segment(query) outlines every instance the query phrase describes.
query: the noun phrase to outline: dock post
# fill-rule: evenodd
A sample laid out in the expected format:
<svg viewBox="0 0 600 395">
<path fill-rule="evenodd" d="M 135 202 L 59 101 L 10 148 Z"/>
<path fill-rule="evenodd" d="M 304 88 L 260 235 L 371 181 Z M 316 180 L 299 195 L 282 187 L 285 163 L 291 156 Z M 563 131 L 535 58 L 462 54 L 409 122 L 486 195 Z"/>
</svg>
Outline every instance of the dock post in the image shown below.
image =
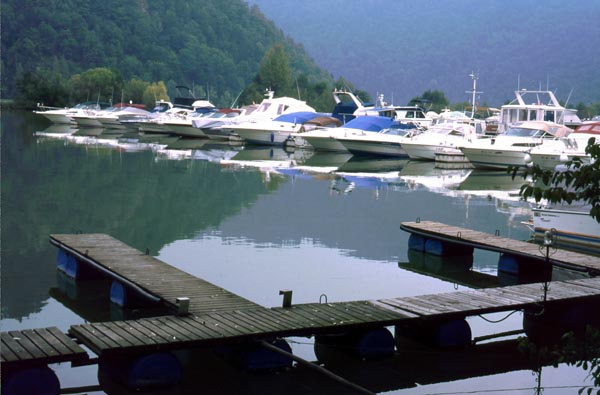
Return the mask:
<svg viewBox="0 0 600 395">
<path fill-rule="evenodd" d="M 175 302 L 178 308 L 177 315 L 181 316 L 190 314 L 189 313 L 189 303 L 190 301 L 188 297 L 178 297 Z"/>
<path fill-rule="evenodd" d="M 283 300 L 282 307 L 285 308 L 291 307 L 292 297 L 293 290 L 280 290 L 279 293 L 279 295 L 283 295 Z"/>
</svg>

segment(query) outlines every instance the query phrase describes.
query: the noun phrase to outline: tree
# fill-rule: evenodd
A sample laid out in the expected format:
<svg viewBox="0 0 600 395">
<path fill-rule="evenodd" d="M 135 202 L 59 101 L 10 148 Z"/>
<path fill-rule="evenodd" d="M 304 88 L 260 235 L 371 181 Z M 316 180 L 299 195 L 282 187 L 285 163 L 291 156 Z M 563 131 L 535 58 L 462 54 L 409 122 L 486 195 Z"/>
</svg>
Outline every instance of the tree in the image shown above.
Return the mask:
<svg viewBox="0 0 600 395">
<path fill-rule="evenodd" d="M 565 202 L 569 204 L 575 201 L 591 204 L 590 214 L 596 221 L 600 222 L 600 145 L 595 143 L 595 138 L 591 137 L 585 150 L 586 154 L 590 155 L 590 163 L 585 164 L 577 158 L 565 163 L 565 168 L 558 170 L 544 170 L 536 165 L 525 169 L 522 173 L 523 178 L 531 177 L 532 182 L 522 186 L 520 190 L 520 196 L 525 199 L 532 197 L 538 202 L 543 199 L 547 199 L 551 203 Z M 515 168 L 510 170 L 514 179 L 518 170 Z"/>
<path fill-rule="evenodd" d="M 108 68 L 102 67 L 87 70 L 80 74 L 75 75 L 71 78 L 70 83 L 73 96 L 76 101 L 90 100 L 97 101 L 112 101 L 115 92 L 120 92 L 122 87 L 122 80 L 119 73 Z"/>
<path fill-rule="evenodd" d="M 150 84 L 148 82 L 137 79 L 131 79 L 124 84 L 123 91 L 123 100 L 128 103 L 130 100 L 134 103 L 142 103 L 144 93 Z"/>
<path fill-rule="evenodd" d="M 16 98 L 17 103 L 22 106 L 28 108 L 34 107 L 38 103 L 51 106 L 66 106 L 68 97 L 67 90 L 67 82 L 60 74 L 52 73 L 46 70 L 41 70 L 34 72 L 27 72 L 17 79 L 16 84 L 18 94 Z"/>
<path fill-rule="evenodd" d="M 159 100 L 164 100 L 168 102 L 169 98 L 167 94 L 167 89 L 163 81 L 158 82 L 154 83 L 148 85 L 143 94 L 142 100 L 144 105 L 148 108 L 154 108 L 155 102 Z"/>
</svg>

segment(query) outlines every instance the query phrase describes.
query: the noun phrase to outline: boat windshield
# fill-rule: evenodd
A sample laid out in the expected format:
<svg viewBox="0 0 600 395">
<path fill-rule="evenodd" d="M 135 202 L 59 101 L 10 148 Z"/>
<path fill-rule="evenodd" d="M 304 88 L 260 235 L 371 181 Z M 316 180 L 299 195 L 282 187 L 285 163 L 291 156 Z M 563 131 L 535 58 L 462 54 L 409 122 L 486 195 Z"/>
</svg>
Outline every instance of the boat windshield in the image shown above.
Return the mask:
<svg viewBox="0 0 600 395">
<path fill-rule="evenodd" d="M 515 137 L 529 137 L 540 138 L 545 136 L 546 132 L 542 130 L 516 127 L 511 127 L 506 131 L 505 135 Z"/>
<path fill-rule="evenodd" d="M 384 129 L 381 133 L 383 133 L 387 135 L 395 135 L 403 137 L 406 136 L 412 135 L 416 129 L 417 128 L 413 125 L 406 124 L 400 123 L 394 123 L 388 128 Z"/>
</svg>

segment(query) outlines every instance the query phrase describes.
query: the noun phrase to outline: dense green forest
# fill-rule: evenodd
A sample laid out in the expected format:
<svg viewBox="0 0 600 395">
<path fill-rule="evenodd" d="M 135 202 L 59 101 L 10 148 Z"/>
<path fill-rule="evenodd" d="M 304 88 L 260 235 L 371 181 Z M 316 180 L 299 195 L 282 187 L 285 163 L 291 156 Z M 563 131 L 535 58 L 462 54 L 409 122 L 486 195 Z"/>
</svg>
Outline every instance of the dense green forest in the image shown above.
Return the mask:
<svg viewBox="0 0 600 395">
<path fill-rule="evenodd" d="M 176 95 L 175 88 L 179 84 L 191 87 L 197 97 L 208 97 L 213 103 L 223 106 L 230 105 L 250 83 L 269 83 L 256 78 L 260 63 L 268 51 L 281 44 L 286 56 L 286 65 L 291 71 L 290 82 L 285 88 L 297 92 L 301 81 L 305 85 L 324 83 L 333 86 L 332 77 L 309 58 L 301 46 L 296 44 L 261 13 L 256 6 L 249 6 L 242 0 L 220 1 L 216 0 L 134 1 L 107 0 L 100 2 L 88 0 L 4 0 L 2 6 L 1 20 L 2 38 L 2 98 L 13 98 L 19 94 L 19 83 L 30 88 L 45 84 L 52 89 L 68 89 L 73 84 L 72 77 L 100 68 L 111 69 L 114 74 L 114 87 L 122 86 L 126 81 L 136 80 L 151 83 L 163 82 L 169 95 Z M 108 101 L 119 101 L 122 92 L 108 88 L 108 92 L 87 92 L 90 99 Z M 66 92 L 60 92 L 55 99 L 64 99 Z M 66 105 L 62 102 L 48 105 Z M 270 86 L 260 86 L 263 91 Z M 71 101 L 81 99 L 72 97 Z"/>
</svg>

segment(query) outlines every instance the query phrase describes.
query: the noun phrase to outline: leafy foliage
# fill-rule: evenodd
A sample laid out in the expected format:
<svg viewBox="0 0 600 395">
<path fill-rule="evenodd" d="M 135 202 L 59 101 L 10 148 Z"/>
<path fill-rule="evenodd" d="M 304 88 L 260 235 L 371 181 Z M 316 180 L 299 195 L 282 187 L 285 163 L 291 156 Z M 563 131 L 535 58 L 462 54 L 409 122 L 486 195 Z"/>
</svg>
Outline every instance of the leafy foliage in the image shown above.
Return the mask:
<svg viewBox="0 0 600 395">
<path fill-rule="evenodd" d="M 536 165 L 523 171 L 523 178 L 531 177 L 532 182 L 521 186 L 520 195 L 525 199 L 533 197 L 537 203 L 544 198 L 552 203 L 581 201 L 591 204 L 590 215 L 600 223 L 600 145 L 595 143 L 595 138 L 590 138 L 586 147 L 585 151 L 591 158 L 590 164 L 584 164 L 577 158 L 565 163 L 565 169 L 555 171 L 542 169 Z M 514 178 L 519 169 L 512 169 Z"/>
<path fill-rule="evenodd" d="M 7 0 L 2 3 L 1 21 L 2 27 L 2 96 L 6 98 L 17 96 L 16 81 L 21 80 L 31 85 L 33 75 L 38 81 L 45 77 L 60 76 L 64 81 L 75 75 L 79 75 L 77 96 L 98 96 L 98 90 L 87 83 L 102 78 L 97 67 L 114 71 L 116 79 L 107 81 L 113 86 L 102 87 L 100 94 L 101 101 L 119 101 L 120 91 L 123 80 L 163 81 L 168 88 L 178 85 L 200 86 L 216 105 L 228 105 L 255 76 L 261 59 L 277 43 L 289 56 L 289 67 L 293 73 L 306 75 L 309 80 L 332 82 L 332 78 L 312 61 L 301 47 L 288 38 L 254 6 L 250 6 L 242 0 L 221 1 L 217 0 L 182 0 L 175 2 L 106 0 L 99 3 L 91 0 L 64 0 L 30 1 Z M 46 104 L 59 104 L 45 100 Z"/>
</svg>

